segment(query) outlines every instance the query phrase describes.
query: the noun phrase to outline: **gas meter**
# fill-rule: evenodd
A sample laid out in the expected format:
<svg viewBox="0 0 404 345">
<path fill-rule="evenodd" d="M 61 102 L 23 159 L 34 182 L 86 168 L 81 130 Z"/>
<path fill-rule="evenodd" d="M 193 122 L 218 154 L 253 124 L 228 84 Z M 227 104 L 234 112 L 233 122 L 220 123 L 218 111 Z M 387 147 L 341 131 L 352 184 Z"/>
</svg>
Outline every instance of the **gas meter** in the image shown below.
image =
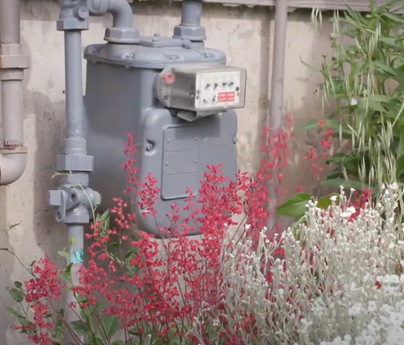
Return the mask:
<svg viewBox="0 0 404 345">
<path fill-rule="evenodd" d="M 157 94 L 159 100 L 165 107 L 179 110 L 177 116 L 188 121 L 192 121 L 198 118 L 233 109 L 244 107 L 245 99 L 245 91 L 246 71 L 243 69 L 217 64 L 186 64 L 188 65 L 170 66 L 162 71 L 158 79 Z"/>
<path fill-rule="evenodd" d="M 95 168 L 91 176 L 92 185 L 103 197 L 103 208 L 113 207 L 112 198 L 126 187 L 125 172 L 120 168 L 125 160 L 122 143 L 125 139 L 125 131 L 134 134 L 136 166 L 140 168 L 138 175 L 141 183 L 148 173 L 157 179 L 160 192 L 155 206 L 157 218 L 142 215 L 145 211 L 139 204 L 139 195 L 134 189 L 126 199 L 137 216 L 136 221 L 139 229 L 160 237 L 159 227 L 170 228 L 171 222 L 167 216 L 173 203 L 178 203 L 181 217 L 185 217 L 188 212 L 182 209 L 188 188 L 197 196 L 201 181 L 208 165 L 222 164 L 222 175 L 235 178 L 237 170 L 237 156 L 236 147 L 237 121 L 234 109 L 244 107 L 246 87 L 246 70 L 225 65 L 226 60 L 223 52 L 195 44 L 180 38 L 170 38 L 154 36 L 142 38 L 135 44 L 100 44 L 87 47 L 84 55 L 87 62 L 87 81 L 85 103 L 87 118 L 87 151 L 94 156 Z M 192 236 L 198 233 L 196 229 L 187 233 Z"/>
</svg>

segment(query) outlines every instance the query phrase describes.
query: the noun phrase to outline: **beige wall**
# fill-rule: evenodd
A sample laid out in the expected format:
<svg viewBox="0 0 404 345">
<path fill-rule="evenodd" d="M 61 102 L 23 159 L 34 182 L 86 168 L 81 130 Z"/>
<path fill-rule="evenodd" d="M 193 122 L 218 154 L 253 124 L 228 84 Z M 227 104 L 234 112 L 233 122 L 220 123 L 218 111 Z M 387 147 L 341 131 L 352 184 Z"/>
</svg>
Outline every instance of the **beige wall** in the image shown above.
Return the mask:
<svg viewBox="0 0 404 345">
<path fill-rule="evenodd" d="M 65 228 L 54 221 L 54 213 L 46 204 L 47 189 L 57 187 L 51 178 L 55 170 L 56 155 L 62 151 L 64 119 L 64 95 L 63 34 L 55 30 L 55 22 L 59 15 L 56 1 L 24 0 L 22 8 L 22 37 L 26 52 L 31 58 L 31 68 L 26 74 L 25 99 L 25 136 L 29 154 L 27 170 L 19 181 L 10 186 L 0 188 L 0 247 L 12 248 L 26 265 L 48 252 L 53 259 L 56 252 L 65 245 Z M 271 49 L 273 38 L 273 12 L 267 7 L 227 7 L 217 4 L 205 4 L 202 24 L 206 26 L 208 37 L 207 46 L 224 50 L 228 57 L 229 64 L 246 68 L 248 72 L 247 107 L 239 112 L 239 158 L 241 170 L 251 170 L 258 161 L 258 136 L 268 112 L 269 76 Z M 310 11 L 292 13 L 288 22 L 285 87 L 285 109 L 291 116 L 295 126 L 321 114 L 321 108 L 314 93 L 319 78 L 301 64 L 300 58 L 314 65 L 321 64 L 321 54 L 327 52 L 331 25 L 324 25 L 321 33 L 315 31 L 310 22 Z M 180 8 L 178 3 L 168 4 L 142 2 L 134 4 L 135 22 L 142 34 L 154 34 L 171 35 L 173 26 L 179 22 Z M 24 344 L 24 340 L 13 329 L 12 319 L 3 310 L 12 303 L 5 289 L 14 280 L 27 278 L 26 274 L 16 260 L 5 252 L 0 252 L 0 344 Z M 84 45 L 102 41 L 104 27 L 109 24 L 109 18 L 91 20 L 91 30 L 83 33 Z M 293 186 L 300 181 L 308 167 L 296 153 L 295 160 L 298 166 L 287 174 L 288 184 Z M 298 141 L 298 151 L 305 147 L 305 139 L 302 135 Z M 7 233 L 3 230 L 16 223 L 22 223 Z M 306 186 L 312 182 L 306 179 Z"/>
</svg>

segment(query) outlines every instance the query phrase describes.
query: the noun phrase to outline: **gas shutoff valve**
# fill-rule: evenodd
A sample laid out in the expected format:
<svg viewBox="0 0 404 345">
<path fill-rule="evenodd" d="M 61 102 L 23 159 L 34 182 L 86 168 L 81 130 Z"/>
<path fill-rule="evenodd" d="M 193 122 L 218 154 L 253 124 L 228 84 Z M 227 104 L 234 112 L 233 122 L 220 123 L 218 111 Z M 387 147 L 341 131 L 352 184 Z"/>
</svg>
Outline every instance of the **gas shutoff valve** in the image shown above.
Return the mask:
<svg viewBox="0 0 404 345">
<path fill-rule="evenodd" d="M 157 85 L 157 97 L 162 104 L 167 108 L 178 110 L 177 116 L 188 121 L 222 112 L 231 109 L 243 108 L 245 104 L 246 76 L 246 71 L 245 69 L 218 64 L 187 64 L 167 67 L 159 74 Z"/>
</svg>

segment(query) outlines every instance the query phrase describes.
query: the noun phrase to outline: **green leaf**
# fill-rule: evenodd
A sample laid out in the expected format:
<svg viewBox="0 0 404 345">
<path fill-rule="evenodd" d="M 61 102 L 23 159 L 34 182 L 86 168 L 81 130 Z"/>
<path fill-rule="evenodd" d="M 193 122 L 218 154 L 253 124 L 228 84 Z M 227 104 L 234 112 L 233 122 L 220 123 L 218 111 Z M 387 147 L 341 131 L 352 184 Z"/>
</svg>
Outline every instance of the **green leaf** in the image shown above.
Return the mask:
<svg viewBox="0 0 404 345">
<path fill-rule="evenodd" d="M 18 281 L 15 281 L 14 284 L 16 288 L 21 289 L 22 287 L 22 283 Z"/>
<path fill-rule="evenodd" d="M 129 339 L 128 339 L 125 344 L 126 345 L 140 345 L 141 343 L 140 338 L 138 337 L 133 337 Z M 142 344 L 147 344 L 146 342 Z"/>
<path fill-rule="evenodd" d="M 334 128 L 339 128 L 340 126 L 340 122 L 337 121 L 332 119 L 321 119 L 317 120 L 315 120 L 308 122 L 300 127 L 299 127 L 298 131 L 307 130 L 317 129 L 319 128 L 319 120 L 320 120 L 324 121 L 326 123 L 320 126 L 323 128 L 329 129 Z"/>
<path fill-rule="evenodd" d="M 387 18 L 400 24 L 403 24 L 404 22 L 402 16 L 396 15 L 390 12 L 386 11 L 381 14 L 382 16 Z"/>
<path fill-rule="evenodd" d="M 20 225 L 21 223 L 22 222 L 14 224 L 13 223 L 10 227 L 9 225 L 8 231 L 11 230 L 16 227 Z"/>
<path fill-rule="evenodd" d="M 105 317 L 104 317 L 102 321 L 103 329 L 104 329 L 106 334 L 109 338 L 113 336 L 119 329 L 120 325 L 117 316 L 113 315 L 109 315 Z"/>
<path fill-rule="evenodd" d="M 309 194 L 303 193 L 297 193 L 284 203 L 277 208 L 277 214 L 280 215 L 285 216 L 298 217 L 304 215 L 306 211 L 306 204 L 308 200 L 313 199 L 313 196 Z"/>
<path fill-rule="evenodd" d="M 116 341 L 115 341 L 111 344 L 114 345 L 125 345 L 125 344 L 122 340 L 118 340 Z"/>
<path fill-rule="evenodd" d="M 324 210 L 328 208 L 332 204 L 331 199 L 331 197 L 335 196 L 336 198 L 336 204 L 340 203 L 339 202 L 339 196 L 337 193 L 333 193 L 326 196 L 320 197 L 317 202 L 317 207 Z"/>
<path fill-rule="evenodd" d="M 340 178 L 336 178 L 338 179 L 332 179 L 323 181 L 320 183 L 324 186 L 333 187 L 337 187 L 338 189 L 341 185 L 345 188 L 352 188 L 358 191 L 360 191 L 362 187 L 369 189 L 370 187 L 366 184 L 362 182 L 359 181 L 347 180 Z"/>
<path fill-rule="evenodd" d="M 71 276 L 71 270 L 73 263 L 69 263 L 71 264 L 67 265 L 60 275 L 60 278 L 64 280 L 70 280 Z"/>
<path fill-rule="evenodd" d="M 396 178 L 399 179 L 404 172 L 404 155 L 400 156 L 396 162 Z"/>
<path fill-rule="evenodd" d="M 21 318 L 19 315 L 18 319 L 21 325 L 26 326 L 30 326 L 32 325 L 32 321 L 31 323 L 27 318 L 23 316 Z"/>
<path fill-rule="evenodd" d="M 7 311 L 12 314 L 16 315 L 16 316 L 24 318 L 25 316 L 21 313 L 17 311 L 10 307 L 6 307 L 6 311 Z"/>
<path fill-rule="evenodd" d="M 76 241 L 75 237 L 71 235 L 70 237 L 69 235 L 69 243 L 70 245 L 74 245 L 76 242 Z"/>
<path fill-rule="evenodd" d="M 82 321 L 78 320 L 79 321 L 72 321 L 70 324 L 70 325 L 75 332 L 75 333 L 83 335 L 85 335 L 91 331 L 89 325 L 86 323 Z"/>
<path fill-rule="evenodd" d="M 68 260 L 70 258 L 70 254 L 68 252 L 62 251 L 58 251 L 57 254 L 62 257 Z"/>
<path fill-rule="evenodd" d="M 7 288 L 7 290 L 11 296 L 16 302 L 20 303 L 24 300 L 24 296 L 23 292 L 17 289 L 13 288 Z"/>
</svg>

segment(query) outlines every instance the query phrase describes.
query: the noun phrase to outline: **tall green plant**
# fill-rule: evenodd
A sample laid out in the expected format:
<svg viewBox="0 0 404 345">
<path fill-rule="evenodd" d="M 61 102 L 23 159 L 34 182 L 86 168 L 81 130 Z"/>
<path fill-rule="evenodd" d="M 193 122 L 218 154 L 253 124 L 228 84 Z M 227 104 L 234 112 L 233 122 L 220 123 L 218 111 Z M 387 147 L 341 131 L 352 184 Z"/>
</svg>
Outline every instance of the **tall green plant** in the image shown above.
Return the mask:
<svg viewBox="0 0 404 345">
<path fill-rule="evenodd" d="M 333 129 L 333 136 L 340 140 L 340 149 L 326 159 L 334 167 L 321 184 L 332 187 L 343 186 L 356 189 L 363 187 L 373 189 L 375 195 L 382 186 L 394 183 L 404 185 L 404 16 L 404 0 L 391 0 L 381 6 L 376 6 L 375 0 L 369 0 L 370 10 L 367 14 L 354 11 L 347 3 L 347 9 L 342 15 L 337 10 L 333 17 L 333 31 L 330 37 L 333 52 L 331 57 L 324 55 L 321 67 L 317 72 L 321 73 L 323 80 L 317 90 L 324 108 L 331 107 L 334 111 L 323 121 L 325 129 Z M 298 193 L 277 209 L 278 214 L 295 217 L 294 211 L 296 200 L 300 197 Z M 318 129 L 318 120 L 302 126 L 304 130 Z M 321 24 L 321 12 L 313 11 L 313 20 L 316 25 Z M 404 204 L 402 200 L 399 207 L 402 220 L 404 213 Z"/>
<path fill-rule="evenodd" d="M 404 34 L 403 29 L 404 17 L 399 10 L 404 10 L 404 0 L 392 0 L 382 6 L 377 7 L 374 0 L 370 0 L 370 12 L 365 14 L 355 11 L 349 7 L 342 17 L 338 11 L 333 16 L 334 29 L 331 38 L 331 42 L 333 53 L 332 57 L 325 56 L 320 70 L 323 80 L 318 89 L 324 107 L 332 105 L 336 110 L 326 120 L 328 128 L 335 130 L 334 135 L 340 139 L 341 149 L 327 160 L 336 167 L 326 178 L 325 184 L 339 186 L 341 179 L 359 181 L 376 189 L 384 183 L 404 182 L 404 120 L 403 116 L 404 104 Z M 305 125 L 306 129 L 314 128 L 318 123 Z"/>
</svg>

